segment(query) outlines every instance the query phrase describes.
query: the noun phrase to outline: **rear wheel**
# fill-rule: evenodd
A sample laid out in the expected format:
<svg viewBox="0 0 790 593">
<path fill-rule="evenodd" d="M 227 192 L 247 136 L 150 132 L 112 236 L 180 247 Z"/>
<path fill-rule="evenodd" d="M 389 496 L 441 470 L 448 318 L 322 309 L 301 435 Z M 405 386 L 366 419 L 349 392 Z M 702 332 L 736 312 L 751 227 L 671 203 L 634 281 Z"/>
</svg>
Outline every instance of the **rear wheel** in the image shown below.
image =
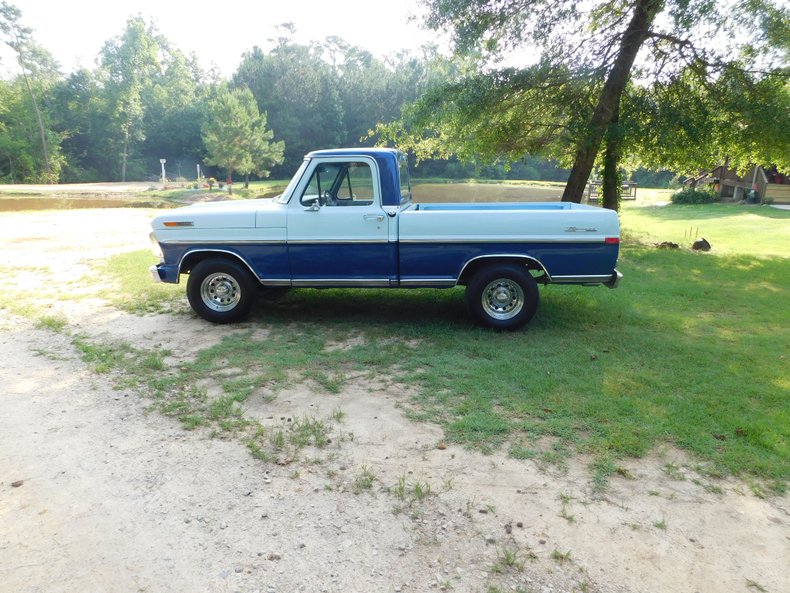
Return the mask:
<svg viewBox="0 0 790 593">
<path fill-rule="evenodd" d="M 481 269 L 467 285 L 466 300 L 470 313 L 477 323 L 500 330 L 517 330 L 529 322 L 536 313 L 539 302 L 539 290 L 536 282 L 525 267 L 514 265 L 500 265 Z"/>
<path fill-rule="evenodd" d="M 240 264 L 227 259 L 208 259 L 199 263 L 191 270 L 187 284 L 187 297 L 192 308 L 200 317 L 215 323 L 231 323 L 239 320 L 248 314 L 255 301 L 257 286 L 249 271 Z"/>
</svg>

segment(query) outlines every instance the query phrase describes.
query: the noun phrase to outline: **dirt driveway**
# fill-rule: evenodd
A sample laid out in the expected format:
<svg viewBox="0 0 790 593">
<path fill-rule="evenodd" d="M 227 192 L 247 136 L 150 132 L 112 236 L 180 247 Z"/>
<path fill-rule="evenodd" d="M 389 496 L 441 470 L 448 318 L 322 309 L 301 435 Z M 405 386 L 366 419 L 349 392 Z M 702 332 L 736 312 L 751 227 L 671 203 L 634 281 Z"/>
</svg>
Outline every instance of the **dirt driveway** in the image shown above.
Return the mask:
<svg viewBox="0 0 790 593">
<path fill-rule="evenodd" d="M 250 398 L 250 410 L 264 418 L 289 419 L 309 414 L 321 417 L 343 409 L 342 431 L 354 435 L 319 460 L 308 452 L 286 466 L 254 460 L 241 442 L 211 438 L 207 431 L 185 431 L 177 422 L 147 410 L 148 402 L 132 389 L 119 389 L 112 376 L 92 373 L 75 350 L 72 335 L 169 347 L 174 361 L 188 359 L 238 328 L 211 326 L 189 315 L 130 316 L 93 297 L 47 302 L 50 311 L 68 320 L 63 332 L 41 329 L 30 319 L 0 309 L 0 353 L 4 375 L 0 391 L 0 591 L 5 592 L 351 592 L 611 592 L 714 593 L 790 591 L 790 498 L 759 499 L 747 484 L 732 480 L 710 483 L 690 469 L 695 465 L 674 450 L 657 451 L 651 459 L 629 461 L 625 475 L 614 478 L 604 496 L 593 496 L 584 458 L 572 461 L 564 472 L 495 454 L 487 456 L 444 445 L 438 427 L 409 421 L 401 411 L 410 394 L 389 380 L 350 379 L 340 394 L 313 393 L 307 383 L 295 384 L 272 401 Z M 36 296 L 44 283 L 65 283 L 75 291 L 92 262 L 118 252 L 147 247 L 147 211 L 120 209 L 0 214 L 0 261 L 6 273 L 1 299 L 17 307 Z M 397 496 L 399 482 L 413 493 L 417 484 L 425 496 Z M 365 489 L 354 488 L 365 474 L 375 476 Z"/>
</svg>

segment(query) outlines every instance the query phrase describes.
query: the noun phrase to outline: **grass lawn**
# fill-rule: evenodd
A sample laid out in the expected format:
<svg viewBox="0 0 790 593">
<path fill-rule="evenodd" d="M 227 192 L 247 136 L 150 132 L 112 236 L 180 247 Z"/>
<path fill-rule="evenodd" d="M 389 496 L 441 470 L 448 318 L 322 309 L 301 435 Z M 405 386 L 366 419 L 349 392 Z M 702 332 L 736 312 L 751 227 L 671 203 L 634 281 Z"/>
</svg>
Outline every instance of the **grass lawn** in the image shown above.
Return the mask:
<svg viewBox="0 0 790 593">
<path fill-rule="evenodd" d="M 266 339 L 237 335 L 202 353 L 196 362 L 164 373 L 152 387 L 190 427 L 211 418 L 205 395 L 192 397 L 201 381 L 218 376 L 218 368 L 248 368 L 247 375 L 222 385 L 228 399 L 239 406 L 261 386 L 283 386 L 297 376 L 315 381 L 328 395 L 341 389 L 350 371 L 367 371 L 372 381 L 384 373 L 414 387 L 416 393 L 406 411 L 416 419 L 439 423 L 450 441 L 486 451 L 502 448 L 514 457 L 557 463 L 578 452 L 591 455 L 593 476 L 602 482 L 618 468 L 617 459 L 643 456 L 663 443 L 688 451 L 711 476 L 734 474 L 757 479 L 781 493 L 790 478 L 790 308 L 786 305 L 790 287 L 790 213 L 770 208 L 727 205 L 646 207 L 626 203 L 622 213 L 624 237 L 619 268 L 626 275 L 619 289 L 550 286 L 541 290 L 542 303 L 534 321 L 521 333 L 498 333 L 473 327 L 465 312 L 462 290 L 292 290 L 276 299 L 262 299 L 247 325 L 252 328 L 264 325 L 270 330 Z M 108 266 L 138 312 L 155 308 L 156 301 L 173 296 L 154 293 L 147 277 L 150 253 L 143 251 L 112 258 Z M 690 227 L 714 245 L 710 253 L 654 248 L 653 242 L 674 241 L 687 246 Z M 330 343 L 347 343 L 347 348 L 325 348 Z"/>
</svg>

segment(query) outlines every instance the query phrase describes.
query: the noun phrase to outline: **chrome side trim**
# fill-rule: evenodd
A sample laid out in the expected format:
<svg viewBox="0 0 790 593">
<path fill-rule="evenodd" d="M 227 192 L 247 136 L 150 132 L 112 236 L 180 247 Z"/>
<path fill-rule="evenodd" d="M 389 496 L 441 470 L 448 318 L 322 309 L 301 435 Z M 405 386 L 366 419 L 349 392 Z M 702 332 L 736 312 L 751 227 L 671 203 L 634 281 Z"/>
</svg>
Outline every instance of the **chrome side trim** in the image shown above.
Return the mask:
<svg viewBox="0 0 790 593">
<path fill-rule="evenodd" d="M 601 236 L 586 236 L 565 235 L 553 237 L 542 237 L 526 238 L 523 236 L 517 236 L 509 237 L 497 235 L 489 237 L 470 237 L 466 238 L 458 237 L 426 238 L 401 238 L 400 243 L 414 244 L 459 243 L 540 243 L 605 243 L 605 237 Z"/>
<path fill-rule="evenodd" d="M 276 279 L 259 279 L 261 283 L 266 287 L 290 287 L 292 284 L 290 280 Z"/>
<path fill-rule="evenodd" d="M 172 240 L 162 241 L 167 244 L 191 245 L 189 244 L 202 245 L 215 245 L 213 244 L 224 245 L 261 244 L 285 244 L 286 240 L 260 240 L 256 239 L 252 240 L 236 240 L 214 239 L 201 240 L 185 239 L 176 239 Z"/>
<path fill-rule="evenodd" d="M 247 267 L 254 277 L 260 281 L 260 279 L 258 275 L 244 258 L 237 253 L 232 251 L 220 249 L 215 249 L 195 249 L 186 251 L 182 256 L 178 263 L 178 273 L 180 276 L 183 262 L 186 257 L 195 253 L 221 253 L 233 256 L 240 261 Z"/>
<path fill-rule="evenodd" d="M 613 275 L 597 275 L 593 276 L 555 276 L 551 279 L 552 283 L 560 284 L 565 283 L 582 283 L 599 284 L 611 281 Z"/>
<path fill-rule="evenodd" d="M 457 282 L 455 279 L 439 278 L 434 279 L 430 278 L 422 278 L 418 279 L 401 279 L 399 283 L 400 286 L 416 287 L 423 286 L 433 287 L 438 286 L 443 286 L 452 287 L 456 286 Z"/>
<path fill-rule="evenodd" d="M 465 263 L 458 277 L 462 277 L 469 264 L 478 260 L 495 258 L 500 259 L 518 259 L 532 262 L 538 265 L 540 269 L 548 278 L 550 283 L 554 280 L 540 261 L 533 257 L 520 254 L 509 254 L 505 253 L 503 254 L 488 254 L 475 257 Z"/>
<path fill-rule="evenodd" d="M 388 287 L 392 286 L 390 278 L 382 279 L 330 279 L 320 278 L 322 279 L 306 279 L 292 280 L 290 285 L 294 287 L 325 287 L 329 286 L 336 287 Z"/>
<path fill-rule="evenodd" d="M 398 241 L 387 238 L 375 240 L 345 239 L 297 240 L 226 240 L 218 239 L 200 240 L 182 239 L 168 240 L 164 244 L 193 245 L 274 245 L 303 244 L 325 244 L 329 243 L 338 244 L 369 244 L 392 243 Z"/>
<path fill-rule="evenodd" d="M 316 245 L 333 244 L 385 244 L 391 242 L 389 238 L 369 240 L 342 238 L 334 238 L 332 239 L 298 239 L 294 240 L 290 239 L 283 242 L 289 245 L 299 245 L 312 244 Z"/>
</svg>

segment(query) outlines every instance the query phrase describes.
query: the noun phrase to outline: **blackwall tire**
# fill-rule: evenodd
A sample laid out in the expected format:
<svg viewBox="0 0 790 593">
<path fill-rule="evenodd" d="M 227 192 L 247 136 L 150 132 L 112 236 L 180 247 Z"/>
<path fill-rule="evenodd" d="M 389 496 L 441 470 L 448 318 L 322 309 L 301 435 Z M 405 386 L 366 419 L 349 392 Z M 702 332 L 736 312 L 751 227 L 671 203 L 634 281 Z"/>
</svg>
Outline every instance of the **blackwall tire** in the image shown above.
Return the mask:
<svg viewBox="0 0 790 593">
<path fill-rule="evenodd" d="M 248 314 L 254 304 L 258 287 L 250 272 L 239 263 L 224 259 L 208 259 L 197 264 L 190 272 L 187 284 L 187 297 L 192 308 L 199 316 L 213 323 L 232 323 L 240 320 Z"/>
<path fill-rule="evenodd" d="M 473 319 L 481 325 L 499 330 L 515 331 L 521 328 L 533 318 L 537 310 L 539 302 L 539 291 L 537 283 L 525 267 L 504 264 L 481 269 L 468 284 L 466 291 L 467 306 Z"/>
</svg>

